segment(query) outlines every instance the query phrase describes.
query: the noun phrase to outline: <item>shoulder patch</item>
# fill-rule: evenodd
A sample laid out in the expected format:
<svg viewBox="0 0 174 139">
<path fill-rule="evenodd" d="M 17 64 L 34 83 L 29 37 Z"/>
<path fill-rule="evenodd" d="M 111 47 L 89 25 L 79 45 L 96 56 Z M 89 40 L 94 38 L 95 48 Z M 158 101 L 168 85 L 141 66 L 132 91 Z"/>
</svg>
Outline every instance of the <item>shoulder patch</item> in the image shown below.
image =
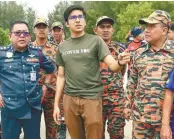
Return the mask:
<svg viewBox="0 0 174 139">
<path fill-rule="evenodd" d="M 56 49 L 58 48 L 58 44 L 57 44 L 53 42 L 49 42 L 47 45 L 47 47 L 48 47 Z"/>
</svg>

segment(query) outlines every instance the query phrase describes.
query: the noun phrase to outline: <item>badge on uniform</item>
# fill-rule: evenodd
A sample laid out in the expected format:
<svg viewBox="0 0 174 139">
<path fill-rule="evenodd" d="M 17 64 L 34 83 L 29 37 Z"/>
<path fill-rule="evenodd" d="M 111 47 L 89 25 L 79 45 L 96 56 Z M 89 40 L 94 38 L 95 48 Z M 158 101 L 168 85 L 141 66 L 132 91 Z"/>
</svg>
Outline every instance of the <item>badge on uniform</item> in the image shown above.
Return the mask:
<svg viewBox="0 0 174 139">
<path fill-rule="evenodd" d="M 30 81 L 36 81 L 36 71 L 34 71 L 33 67 L 32 70 L 30 73 Z"/>
<path fill-rule="evenodd" d="M 34 57 L 36 55 L 31 54 L 27 56 L 31 57 Z"/>
<path fill-rule="evenodd" d="M 13 53 L 11 52 L 7 52 L 6 55 L 7 58 L 9 58 L 13 57 Z"/>
</svg>

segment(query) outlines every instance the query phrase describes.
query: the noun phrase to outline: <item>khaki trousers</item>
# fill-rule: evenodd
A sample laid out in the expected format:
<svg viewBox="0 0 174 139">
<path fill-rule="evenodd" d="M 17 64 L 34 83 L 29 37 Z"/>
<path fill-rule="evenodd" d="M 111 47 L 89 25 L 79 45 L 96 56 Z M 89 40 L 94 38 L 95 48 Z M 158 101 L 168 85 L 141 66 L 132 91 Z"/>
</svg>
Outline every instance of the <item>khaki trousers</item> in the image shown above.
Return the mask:
<svg viewBox="0 0 174 139">
<path fill-rule="evenodd" d="M 102 98 L 100 99 L 88 99 L 77 97 L 73 97 L 68 95 L 64 95 L 63 104 L 64 108 L 64 112 L 65 122 L 71 137 L 71 139 L 102 139 L 103 128 L 102 113 Z"/>
</svg>

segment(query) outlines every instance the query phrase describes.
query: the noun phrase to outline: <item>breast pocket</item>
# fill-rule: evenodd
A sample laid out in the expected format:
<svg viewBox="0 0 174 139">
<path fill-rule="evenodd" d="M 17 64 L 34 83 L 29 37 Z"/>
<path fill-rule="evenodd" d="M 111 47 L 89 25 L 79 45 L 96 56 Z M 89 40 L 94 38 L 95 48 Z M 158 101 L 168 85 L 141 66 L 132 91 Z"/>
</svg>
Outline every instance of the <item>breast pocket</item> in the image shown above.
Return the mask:
<svg viewBox="0 0 174 139">
<path fill-rule="evenodd" d="M 17 109 L 15 108 L 19 105 L 17 105 L 18 101 L 18 99 L 17 95 L 13 94 L 5 94 L 4 93 L 3 98 L 5 104 L 5 108 L 6 107 L 9 109 Z"/>
<path fill-rule="evenodd" d="M 5 64 L 4 62 L 4 65 L 2 69 L 2 71 L 5 75 L 5 73 L 8 74 L 12 74 L 13 75 L 17 70 L 18 72 L 19 68 L 17 64 L 17 63 L 6 62 Z"/>
<path fill-rule="evenodd" d="M 140 58 L 136 60 L 136 64 L 134 65 L 137 70 L 140 77 L 145 76 L 147 73 L 147 59 L 143 58 Z"/>
</svg>

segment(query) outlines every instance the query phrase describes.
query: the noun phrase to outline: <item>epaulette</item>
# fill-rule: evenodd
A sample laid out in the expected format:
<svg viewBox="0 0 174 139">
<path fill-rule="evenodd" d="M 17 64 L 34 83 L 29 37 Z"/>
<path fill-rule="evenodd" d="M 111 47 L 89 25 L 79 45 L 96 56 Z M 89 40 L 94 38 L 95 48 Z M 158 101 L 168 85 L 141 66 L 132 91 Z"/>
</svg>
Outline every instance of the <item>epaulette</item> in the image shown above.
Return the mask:
<svg viewBox="0 0 174 139">
<path fill-rule="evenodd" d="M 51 41 L 49 43 L 53 45 L 57 45 L 55 42 Z"/>
<path fill-rule="evenodd" d="M 3 50 L 7 50 L 11 49 L 11 45 L 7 45 L 9 46 L 0 46 L 0 50 L 3 51 Z"/>
<path fill-rule="evenodd" d="M 58 44 L 54 43 L 56 42 L 51 41 L 49 42 L 52 46 L 53 44 L 55 48 L 58 48 Z"/>
<path fill-rule="evenodd" d="M 143 42 L 136 50 L 140 48 L 143 48 L 147 46 L 147 42 Z"/>
<path fill-rule="evenodd" d="M 143 44 L 135 50 L 135 54 L 136 54 L 140 55 L 138 54 L 143 53 L 147 50 L 148 50 L 148 47 L 146 42 L 145 44 Z"/>
<path fill-rule="evenodd" d="M 32 49 L 38 50 L 42 50 L 42 47 L 35 46 L 31 45 L 29 45 L 29 48 Z"/>
<path fill-rule="evenodd" d="M 174 40 L 167 40 L 167 44 L 166 45 L 168 46 L 165 46 L 169 48 L 167 49 L 173 49 L 174 45 Z"/>
</svg>

